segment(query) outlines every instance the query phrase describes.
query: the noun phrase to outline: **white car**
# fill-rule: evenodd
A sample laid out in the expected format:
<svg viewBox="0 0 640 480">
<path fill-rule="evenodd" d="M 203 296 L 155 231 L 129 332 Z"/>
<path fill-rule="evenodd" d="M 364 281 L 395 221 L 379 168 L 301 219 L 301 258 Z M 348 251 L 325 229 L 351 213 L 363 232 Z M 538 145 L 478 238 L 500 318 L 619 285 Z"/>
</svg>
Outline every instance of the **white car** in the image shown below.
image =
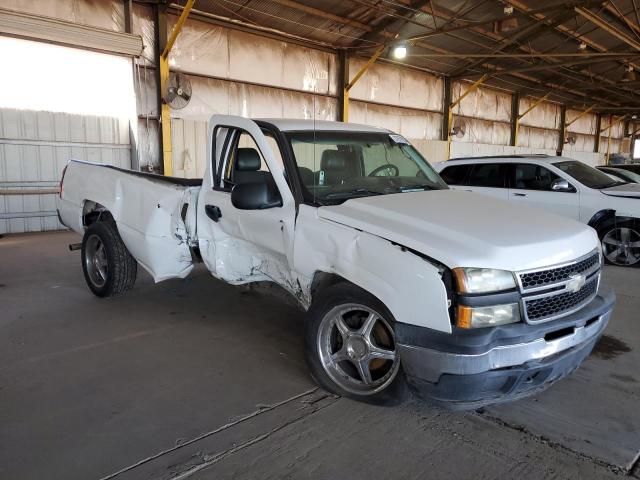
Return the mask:
<svg viewBox="0 0 640 480">
<path fill-rule="evenodd" d="M 476 192 L 516 204 L 540 208 L 587 224 L 597 231 L 602 242 L 602 250 L 607 260 L 614 264 L 624 266 L 640 265 L 640 184 L 623 182 L 613 179 L 605 173 L 576 160 L 556 156 L 536 155 L 461 158 L 439 163 L 434 166 L 446 183 L 453 188 Z M 540 228 L 552 228 L 541 223 Z"/>
<path fill-rule="evenodd" d="M 417 394 L 458 408 L 506 400 L 534 393 L 573 371 L 587 357 L 609 321 L 614 302 L 613 292 L 600 286 L 601 256 L 596 232 L 584 225 L 534 210 L 523 210 L 484 196 L 449 189 L 426 161 L 403 137 L 382 129 L 343 123 L 290 120 L 252 120 L 231 116 L 213 116 L 209 126 L 206 172 L 202 180 L 176 179 L 77 161 L 69 162 L 61 182 L 59 213 L 62 223 L 83 235 L 81 260 L 88 288 L 99 297 L 121 295 L 134 286 L 138 264 L 159 281 L 187 276 L 197 262 L 203 262 L 213 276 L 232 284 L 265 281 L 274 282 L 294 296 L 305 311 L 305 352 L 313 376 L 322 387 L 341 395 L 380 401 L 398 401 L 407 382 Z"/>
</svg>

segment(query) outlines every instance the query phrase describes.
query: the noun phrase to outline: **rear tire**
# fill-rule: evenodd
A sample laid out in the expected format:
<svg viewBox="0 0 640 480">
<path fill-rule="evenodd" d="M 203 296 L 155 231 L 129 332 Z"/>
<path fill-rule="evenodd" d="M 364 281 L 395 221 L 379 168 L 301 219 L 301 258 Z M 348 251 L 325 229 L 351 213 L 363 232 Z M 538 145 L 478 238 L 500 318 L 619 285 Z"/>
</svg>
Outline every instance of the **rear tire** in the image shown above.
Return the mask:
<svg viewBox="0 0 640 480">
<path fill-rule="evenodd" d="M 131 255 L 124 244 L 119 234 L 115 222 L 109 221 L 95 223 L 88 227 L 83 237 L 81 257 L 85 281 L 92 292 L 99 297 L 106 297 L 122 295 L 132 288 L 135 283 L 137 274 L 137 262 Z"/>
<path fill-rule="evenodd" d="M 322 388 L 339 395 L 374 404 L 396 405 L 404 401 L 408 393 L 405 377 L 402 371 L 394 331 L 395 321 L 389 311 L 377 298 L 352 284 L 340 283 L 328 287 L 318 294 L 308 312 L 305 327 L 305 354 L 312 376 Z"/>
</svg>

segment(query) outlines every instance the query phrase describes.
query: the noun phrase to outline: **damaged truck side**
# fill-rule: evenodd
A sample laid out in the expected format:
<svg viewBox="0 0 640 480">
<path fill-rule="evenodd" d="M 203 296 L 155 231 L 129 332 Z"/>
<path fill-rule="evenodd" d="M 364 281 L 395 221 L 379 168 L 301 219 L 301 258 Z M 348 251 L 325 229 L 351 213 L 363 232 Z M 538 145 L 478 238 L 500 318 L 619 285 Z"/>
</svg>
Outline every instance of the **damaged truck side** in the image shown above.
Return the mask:
<svg viewBox="0 0 640 480">
<path fill-rule="evenodd" d="M 614 303 L 614 294 L 600 285 L 602 257 L 596 232 L 589 227 L 557 216 L 472 193 L 449 189 L 423 157 L 402 137 L 387 130 L 351 124 L 294 120 L 253 120 L 232 116 L 213 116 L 210 122 L 206 172 L 202 180 L 170 178 L 71 160 L 62 176 L 59 206 L 60 221 L 83 236 L 81 258 L 86 281 L 93 293 L 102 297 L 123 294 L 134 285 L 139 264 L 157 281 L 188 276 L 196 262 L 203 262 L 213 276 L 231 284 L 270 281 L 286 289 L 306 311 L 305 350 L 312 375 L 321 386 L 340 395 L 378 402 L 393 402 L 402 397 L 407 384 L 418 396 L 461 409 L 517 398 L 540 391 L 576 369 L 588 355 L 608 323 Z"/>
</svg>

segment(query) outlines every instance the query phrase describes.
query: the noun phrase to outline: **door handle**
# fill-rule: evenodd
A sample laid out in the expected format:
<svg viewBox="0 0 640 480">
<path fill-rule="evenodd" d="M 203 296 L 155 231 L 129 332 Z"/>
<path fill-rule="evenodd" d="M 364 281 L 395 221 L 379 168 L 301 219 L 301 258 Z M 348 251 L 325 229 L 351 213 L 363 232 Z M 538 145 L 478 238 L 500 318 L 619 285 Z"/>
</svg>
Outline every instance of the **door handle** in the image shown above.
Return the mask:
<svg viewBox="0 0 640 480">
<path fill-rule="evenodd" d="M 526 194 L 522 193 L 513 193 L 513 196 L 524 197 L 526 197 Z"/>
<path fill-rule="evenodd" d="M 211 219 L 217 223 L 222 216 L 221 209 L 217 206 L 211 205 L 205 205 L 205 212 L 207 216 Z"/>
</svg>

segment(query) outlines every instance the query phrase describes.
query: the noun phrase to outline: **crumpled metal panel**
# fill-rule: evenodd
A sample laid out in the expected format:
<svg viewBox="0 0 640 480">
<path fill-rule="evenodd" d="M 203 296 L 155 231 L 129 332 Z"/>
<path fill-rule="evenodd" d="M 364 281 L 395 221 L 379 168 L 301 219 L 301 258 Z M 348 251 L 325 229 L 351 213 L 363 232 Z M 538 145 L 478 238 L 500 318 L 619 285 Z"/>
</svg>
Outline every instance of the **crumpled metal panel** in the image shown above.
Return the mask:
<svg viewBox="0 0 640 480">
<path fill-rule="evenodd" d="M 336 95 L 337 90 L 337 60 L 334 54 L 248 33 L 230 29 L 195 20 L 187 20 L 169 56 L 170 68 L 180 71 L 292 89 L 297 90 Z M 175 24 L 177 17 L 169 16 L 170 28 Z"/>
<path fill-rule="evenodd" d="M 124 32 L 124 9 L 122 1 L 116 0 L 103 0 L 99 1 L 81 0 L 59 0 L 53 1 L 31 0 L 0 0 L 0 7 L 22 12 L 34 14 L 107 29 L 119 32 Z"/>
<path fill-rule="evenodd" d="M 566 123 L 574 122 L 566 128 L 567 132 L 578 133 L 588 135 L 596 135 L 596 128 L 597 116 L 592 113 L 585 114 L 578 118 L 577 117 L 581 114 L 581 110 L 567 109 L 566 114 Z"/>
<path fill-rule="evenodd" d="M 364 124 L 389 129 L 404 136 L 408 139 L 421 139 L 434 140 L 440 138 L 442 115 L 438 113 L 428 112 L 403 108 L 397 108 L 356 101 L 350 102 L 350 112 L 349 117 L 350 123 Z"/>
<path fill-rule="evenodd" d="M 520 124 L 534 127 L 559 130 L 560 124 L 561 106 L 550 102 L 541 102 L 521 119 Z M 521 98 L 519 104 L 519 110 L 520 114 L 525 113 L 536 100 L 528 98 Z"/>
<path fill-rule="evenodd" d="M 511 96 L 510 94 L 487 88 L 479 87 L 464 98 L 454 110 L 454 114 L 458 114 L 471 117 L 488 120 L 502 121 L 506 122 L 510 121 L 511 111 Z M 454 82 L 452 86 L 452 100 L 454 101 L 459 98 L 467 91 L 471 84 L 467 82 Z"/>
<path fill-rule="evenodd" d="M 381 63 L 373 64 L 352 88 L 350 92 L 350 98 L 355 99 L 419 109 L 438 111 L 442 111 L 443 87 L 443 82 L 441 78 L 423 72 Z M 349 67 L 351 78 L 366 63 L 366 59 L 352 58 L 349 63 Z"/>
</svg>

